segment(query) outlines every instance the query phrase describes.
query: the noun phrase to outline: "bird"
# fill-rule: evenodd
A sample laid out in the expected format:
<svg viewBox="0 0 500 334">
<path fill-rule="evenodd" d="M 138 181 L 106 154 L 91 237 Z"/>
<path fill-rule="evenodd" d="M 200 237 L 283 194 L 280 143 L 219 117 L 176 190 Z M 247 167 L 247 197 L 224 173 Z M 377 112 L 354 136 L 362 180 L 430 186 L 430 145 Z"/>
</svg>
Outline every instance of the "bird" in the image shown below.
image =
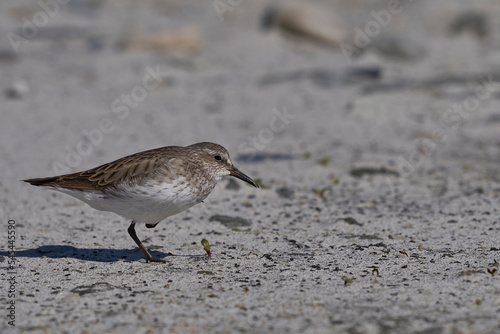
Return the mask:
<svg viewBox="0 0 500 334">
<path fill-rule="evenodd" d="M 235 167 L 228 152 L 223 146 L 209 142 L 201 142 L 188 146 L 167 146 L 136 153 L 85 171 L 50 177 L 36 178 L 21 180 L 32 185 L 49 188 L 72 196 L 86 203 L 94 209 L 113 212 L 130 221 L 129 234 L 146 257 L 146 262 L 167 262 L 163 259 L 154 258 L 144 246 L 136 234 L 135 227 L 136 223 L 144 223 L 147 228 L 153 228 L 165 218 L 179 213 L 203 201 L 211 192 L 222 177 L 231 176 L 238 178 L 259 189 L 259 185 L 255 181 Z"/>
</svg>

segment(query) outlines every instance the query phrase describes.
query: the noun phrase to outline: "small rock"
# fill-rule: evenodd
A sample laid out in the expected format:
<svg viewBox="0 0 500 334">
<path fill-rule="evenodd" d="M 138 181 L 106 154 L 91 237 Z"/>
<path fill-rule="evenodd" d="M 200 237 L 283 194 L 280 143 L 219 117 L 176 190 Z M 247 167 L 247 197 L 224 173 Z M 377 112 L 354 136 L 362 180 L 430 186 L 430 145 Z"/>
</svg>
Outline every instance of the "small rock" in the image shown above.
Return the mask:
<svg viewBox="0 0 500 334">
<path fill-rule="evenodd" d="M 223 215 L 215 215 L 211 217 L 210 216 L 209 221 L 217 221 L 229 228 L 246 227 L 251 226 L 251 222 L 245 219 L 238 217 L 234 217 Z"/>
<path fill-rule="evenodd" d="M 26 82 L 22 81 L 17 81 L 19 82 L 16 82 L 10 87 L 5 90 L 5 94 L 7 98 L 12 99 L 23 99 L 29 92 L 29 88 Z"/>
<path fill-rule="evenodd" d="M 229 190 L 233 190 L 237 191 L 238 190 L 241 188 L 241 185 L 233 179 L 231 177 L 227 183 L 225 187 L 225 189 Z"/>
<path fill-rule="evenodd" d="M 100 282 L 87 286 L 78 286 L 71 290 L 72 293 L 78 294 L 81 296 L 87 294 L 102 292 L 103 292 L 115 289 L 115 287 L 105 282 Z"/>
<path fill-rule="evenodd" d="M 457 35 L 464 33 L 470 33 L 480 38 L 486 37 L 489 33 L 489 23 L 487 18 L 485 14 L 476 12 L 463 12 L 450 23 L 449 30 L 452 34 Z"/>
<path fill-rule="evenodd" d="M 398 177 L 400 176 L 398 172 L 393 170 L 391 170 L 385 167 L 376 168 L 370 167 L 361 167 L 359 168 L 354 168 L 350 171 L 350 175 L 354 177 L 359 178 L 365 175 L 375 175 L 379 174 L 384 175 L 392 175 Z"/>
<path fill-rule="evenodd" d="M 10 62 L 16 60 L 17 56 L 15 52 L 13 50 L 7 49 L 0 49 L 0 61 L 3 62 Z"/>
<path fill-rule="evenodd" d="M 215 274 L 211 271 L 201 270 L 196 272 L 198 273 L 196 274 L 205 275 L 213 275 Z"/>
<path fill-rule="evenodd" d="M 363 225 L 363 224 L 358 222 L 357 220 L 351 217 L 346 217 L 338 219 L 341 220 L 350 225 L 364 226 Z"/>
<path fill-rule="evenodd" d="M 357 84 L 371 80 L 379 80 L 383 72 L 380 67 L 358 67 L 348 69 L 342 72 L 332 70 L 327 68 L 301 69 L 288 72 L 267 74 L 259 80 L 259 85 L 263 86 L 268 85 L 281 84 L 289 82 L 308 81 L 322 88 L 330 88 L 336 85 L 341 84 L 345 85 L 350 84 Z"/>
<path fill-rule="evenodd" d="M 425 56 L 426 50 L 422 43 L 413 38 L 407 36 L 389 35 L 384 35 L 377 39 L 369 46 L 376 52 L 386 58 L 395 60 L 410 61 L 414 61 Z"/>
<path fill-rule="evenodd" d="M 320 45 L 328 47 L 338 47 L 347 34 L 342 22 L 341 18 L 337 17 L 335 12 L 310 3 L 305 4 L 297 3 L 289 3 L 286 5 L 281 5 L 281 7 L 269 7 L 265 12 L 261 20 L 261 27 L 266 30 L 275 29 L 288 36 L 298 40 L 308 41 Z"/>
<path fill-rule="evenodd" d="M 279 153 L 273 153 L 261 152 L 259 153 L 254 153 L 242 154 L 238 155 L 238 156 L 236 160 L 242 161 L 248 163 L 257 163 L 268 160 L 273 161 L 283 161 L 296 159 L 296 156 L 291 154 Z"/>
<path fill-rule="evenodd" d="M 186 28 L 176 31 L 170 31 L 162 32 L 149 36 L 137 38 L 133 38 L 126 42 L 126 49 L 132 49 L 147 50 L 159 52 L 166 54 L 194 54 L 199 52 L 201 48 L 201 38 L 198 29 L 191 27 L 190 28 Z"/>
<path fill-rule="evenodd" d="M 293 198 L 294 194 L 294 190 L 286 187 L 282 187 L 277 189 L 276 190 L 276 194 L 277 192 L 278 196 L 284 198 L 289 199 Z"/>
</svg>

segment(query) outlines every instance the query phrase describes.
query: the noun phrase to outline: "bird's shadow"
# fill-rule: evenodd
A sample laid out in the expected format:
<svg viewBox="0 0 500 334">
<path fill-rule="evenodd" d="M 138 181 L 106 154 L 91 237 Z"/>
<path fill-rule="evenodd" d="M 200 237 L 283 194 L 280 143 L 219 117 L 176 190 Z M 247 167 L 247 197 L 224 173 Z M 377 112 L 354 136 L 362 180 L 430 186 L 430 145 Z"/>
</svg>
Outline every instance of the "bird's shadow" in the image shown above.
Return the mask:
<svg viewBox="0 0 500 334">
<path fill-rule="evenodd" d="M 45 245 L 34 249 L 20 250 L 15 252 L 15 257 L 38 258 L 44 257 L 56 259 L 65 258 L 72 258 L 82 260 L 101 262 L 117 262 L 118 260 L 133 261 L 138 261 L 145 258 L 144 254 L 137 248 L 133 249 L 112 249 L 80 248 L 64 245 Z M 148 250 L 153 257 L 161 259 L 171 256 L 194 257 L 202 257 L 207 255 L 176 255 L 153 250 Z M 7 251 L 0 251 L 0 256 L 9 257 L 11 254 Z"/>
</svg>

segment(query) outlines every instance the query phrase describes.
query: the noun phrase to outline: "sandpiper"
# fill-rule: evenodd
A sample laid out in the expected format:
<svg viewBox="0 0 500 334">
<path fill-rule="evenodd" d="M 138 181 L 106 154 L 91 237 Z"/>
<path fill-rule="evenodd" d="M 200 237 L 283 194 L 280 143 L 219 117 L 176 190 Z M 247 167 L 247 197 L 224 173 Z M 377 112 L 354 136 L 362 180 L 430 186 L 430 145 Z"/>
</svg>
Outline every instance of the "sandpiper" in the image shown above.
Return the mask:
<svg viewBox="0 0 500 334">
<path fill-rule="evenodd" d="M 73 196 L 98 210 L 113 212 L 131 221 L 128 232 L 145 255 L 147 262 L 165 262 L 165 260 L 154 258 L 143 245 L 137 236 L 135 230 L 135 223 L 145 223 L 147 228 L 153 228 L 162 220 L 185 210 L 204 200 L 223 176 L 234 176 L 258 188 L 258 184 L 234 166 L 226 149 L 220 145 L 208 142 L 202 142 L 185 147 L 171 146 L 154 149 L 137 153 L 86 171 L 51 177 L 22 180 L 33 185 L 47 187 Z"/>
</svg>

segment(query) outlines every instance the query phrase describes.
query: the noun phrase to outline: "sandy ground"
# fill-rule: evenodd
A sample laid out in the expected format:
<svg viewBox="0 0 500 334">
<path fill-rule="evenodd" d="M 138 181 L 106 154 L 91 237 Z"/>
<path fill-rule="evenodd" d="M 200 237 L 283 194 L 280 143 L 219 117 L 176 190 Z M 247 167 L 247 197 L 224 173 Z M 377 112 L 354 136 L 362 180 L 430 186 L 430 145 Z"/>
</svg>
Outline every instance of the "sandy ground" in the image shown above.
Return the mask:
<svg viewBox="0 0 500 334">
<path fill-rule="evenodd" d="M 293 35 L 287 24 L 272 24 L 267 31 L 260 26 L 269 3 L 262 1 L 59 1 L 1 1 L 0 13 L 0 189 L 1 332 L 46 333 L 404 333 L 500 333 L 500 214 L 499 207 L 500 185 L 500 34 L 498 1 L 465 2 L 445 1 L 404 1 L 392 13 L 385 1 L 310 1 L 296 4 L 299 13 L 308 13 L 304 8 L 317 9 L 302 23 L 327 34 L 341 34 L 344 46 L 366 41 L 352 57 L 323 39 Z M 205 202 L 165 221 L 152 230 L 139 226 L 136 231 L 155 256 L 167 258 L 167 264 L 148 264 L 127 233 L 128 222 L 114 214 L 96 211 L 69 196 L 27 185 L 18 180 L 86 169 L 141 150 L 170 145 L 185 145 L 210 140 L 226 147 L 241 170 L 265 184 L 259 191 L 239 182 L 222 181 Z M 217 214 L 246 219 L 246 226 L 209 219 Z M 208 259 L 200 243 L 204 237 L 210 242 L 213 256 Z M 371 11 L 390 13 L 378 21 Z M 283 5 L 275 3 L 276 13 L 284 13 Z M 9 253 L 9 239 L 17 252 Z"/>
</svg>

